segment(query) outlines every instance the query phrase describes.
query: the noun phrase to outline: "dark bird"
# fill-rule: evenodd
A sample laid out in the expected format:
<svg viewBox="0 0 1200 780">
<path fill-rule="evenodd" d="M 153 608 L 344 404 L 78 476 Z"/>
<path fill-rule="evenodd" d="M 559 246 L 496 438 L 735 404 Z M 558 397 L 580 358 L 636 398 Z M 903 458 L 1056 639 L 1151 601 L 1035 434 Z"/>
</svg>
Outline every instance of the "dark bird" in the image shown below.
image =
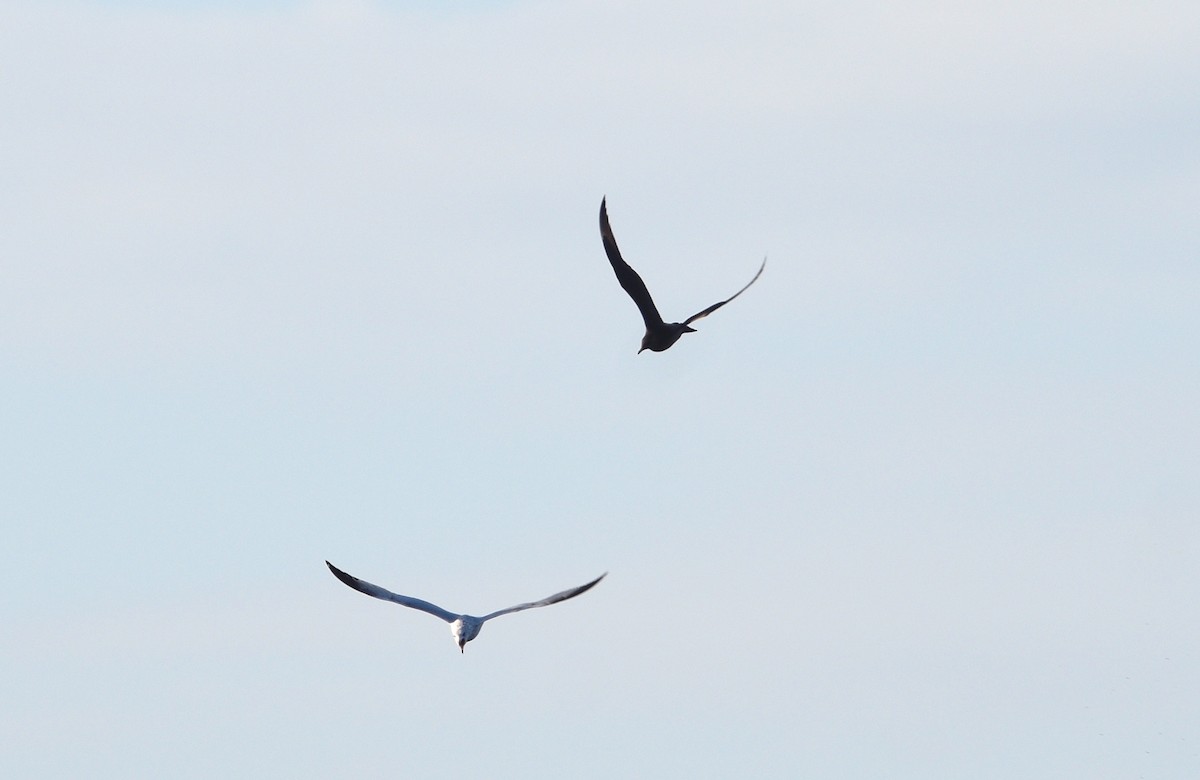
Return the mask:
<svg viewBox="0 0 1200 780">
<path fill-rule="evenodd" d="M 431 603 L 415 598 L 397 594 L 343 572 L 327 561 L 328 567 L 337 578 L 350 587 L 370 596 L 426 612 L 449 623 L 451 632 L 461 651 L 465 651 L 465 644 L 477 637 L 483 624 L 492 618 L 532 608 L 548 606 L 580 595 L 595 586 L 607 573 L 584 585 L 555 594 L 539 601 L 519 604 L 508 608 L 496 611 L 482 617 L 453 613 Z"/>
<path fill-rule="evenodd" d="M 758 271 L 749 283 L 731 297 L 712 305 L 693 315 L 681 323 L 667 323 L 663 321 L 644 282 L 622 257 L 610 227 L 606 206 L 606 199 L 602 199 L 599 218 L 602 239 L 607 256 L 621 286 L 634 301 L 642 315 L 646 329 L 639 352 L 649 349 L 656 352 L 664 351 L 673 345 L 684 333 L 696 332 L 689 324 L 705 317 L 736 298 L 757 280 L 765 267 L 765 258 Z"/>
</svg>

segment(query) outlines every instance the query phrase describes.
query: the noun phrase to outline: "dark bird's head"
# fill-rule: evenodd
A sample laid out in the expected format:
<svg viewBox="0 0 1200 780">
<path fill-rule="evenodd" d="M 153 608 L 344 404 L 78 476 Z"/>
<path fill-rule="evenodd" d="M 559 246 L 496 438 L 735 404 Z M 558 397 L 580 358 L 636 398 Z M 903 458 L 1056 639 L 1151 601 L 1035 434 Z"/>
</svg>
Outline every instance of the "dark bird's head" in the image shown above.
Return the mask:
<svg viewBox="0 0 1200 780">
<path fill-rule="evenodd" d="M 657 352 L 665 351 L 675 343 L 684 333 L 697 332 L 688 325 L 676 323 L 669 323 L 647 331 L 643 337 L 638 354 L 648 349 Z"/>
</svg>

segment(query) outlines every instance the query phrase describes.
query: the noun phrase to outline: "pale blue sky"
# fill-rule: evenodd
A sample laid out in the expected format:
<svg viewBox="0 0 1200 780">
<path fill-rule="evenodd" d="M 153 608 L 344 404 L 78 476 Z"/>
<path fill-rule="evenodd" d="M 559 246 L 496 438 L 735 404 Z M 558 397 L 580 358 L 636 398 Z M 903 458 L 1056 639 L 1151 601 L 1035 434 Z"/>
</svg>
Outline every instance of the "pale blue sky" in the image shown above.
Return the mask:
<svg viewBox="0 0 1200 780">
<path fill-rule="evenodd" d="M 6 3 L 0 7 L 0 424 L 5 565 L 0 572 L 0 775 L 8 777 L 481 777 L 1194 778 L 1200 770 L 1200 406 L 1200 7 L 1191 2 L 1010 4 L 506 2 L 443 13 L 429 3 Z M 769 255 L 761 281 L 666 353 L 636 355 L 642 324 L 604 259 L 596 219 L 603 194 L 620 244 L 668 317 L 681 318 L 735 291 Z M 323 559 L 378 584 L 478 614 L 610 574 L 596 589 L 569 603 L 496 620 L 460 655 L 439 620 L 357 595 L 328 574 Z"/>
</svg>

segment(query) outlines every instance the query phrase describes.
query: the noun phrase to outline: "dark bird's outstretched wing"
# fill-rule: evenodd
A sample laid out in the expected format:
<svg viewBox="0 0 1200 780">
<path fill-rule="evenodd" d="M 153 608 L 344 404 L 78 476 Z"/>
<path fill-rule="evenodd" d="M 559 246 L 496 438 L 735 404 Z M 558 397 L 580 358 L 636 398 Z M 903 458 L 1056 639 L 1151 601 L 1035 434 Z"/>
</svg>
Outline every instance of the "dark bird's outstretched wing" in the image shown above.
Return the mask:
<svg viewBox="0 0 1200 780">
<path fill-rule="evenodd" d="M 328 567 L 337 578 L 350 587 L 365 594 L 379 599 L 391 601 L 404 606 L 420 610 L 435 616 L 451 624 L 461 616 L 450 612 L 426 601 L 393 593 L 381 587 L 359 579 L 340 570 L 327 561 Z"/>
<path fill-rule="evenodd" d="M 766 258 L 763 262 L 755 276 L 739 291 L 729 298 L 712 305 L 688 318 L 683 324 L 688 325 L 697 320 L 705 317 L 736 298 L 752 285 L 758 279 L 765 267 Z"/>
<path fill-rule="evenodd" d="M 621 286 L 634 301 L 642 315 L 647 329 L 662 325 L 663 321 L 642 278 L 622 259 L 610 226 L 606 208 L 606 199 L 602 199 L 600 214 L 600 229 L 605 251 Z"/>
<path fill-rule="evenodd" d="M 593 587 L 605 577 L 607 573 L 584 585 L 555 594 L 539 601 L 521 604 L 493 612 L 481 618 L 481 621 L 486 621 L 499 616 L 532 608 L 548 606 L 577 596 L 587 591 Z"/>
</svg>

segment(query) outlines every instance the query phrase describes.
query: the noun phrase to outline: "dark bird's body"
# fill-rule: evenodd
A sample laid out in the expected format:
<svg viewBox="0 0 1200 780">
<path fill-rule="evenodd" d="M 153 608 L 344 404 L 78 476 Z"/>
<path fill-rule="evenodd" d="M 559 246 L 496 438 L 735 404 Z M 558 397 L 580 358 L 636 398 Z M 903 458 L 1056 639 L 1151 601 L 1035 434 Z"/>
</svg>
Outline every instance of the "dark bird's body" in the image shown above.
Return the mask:
<svg viewBox="0 0 1200 780">
<path fill-rule="evenodd" d="M 765 267 L 765 260 L 749 283 L 731 297 L 712 305 L 688 318 L 682 323 L 666 323 L 661 317 L 645 284 L 638 274 L 623 259 L 618 248 L 609 223 L 606 206 L 606 199 L 602 199 L 600 211 L 600 230 L 606 254 L 621 286 L 637 305 L 647 328 L 638 353 L 647 349 L 657 352 L 666 351 L 685 333 L 696 331 L 689 324 L 708 315 L 736 298 L 757 280 Z"/>
</svg>

